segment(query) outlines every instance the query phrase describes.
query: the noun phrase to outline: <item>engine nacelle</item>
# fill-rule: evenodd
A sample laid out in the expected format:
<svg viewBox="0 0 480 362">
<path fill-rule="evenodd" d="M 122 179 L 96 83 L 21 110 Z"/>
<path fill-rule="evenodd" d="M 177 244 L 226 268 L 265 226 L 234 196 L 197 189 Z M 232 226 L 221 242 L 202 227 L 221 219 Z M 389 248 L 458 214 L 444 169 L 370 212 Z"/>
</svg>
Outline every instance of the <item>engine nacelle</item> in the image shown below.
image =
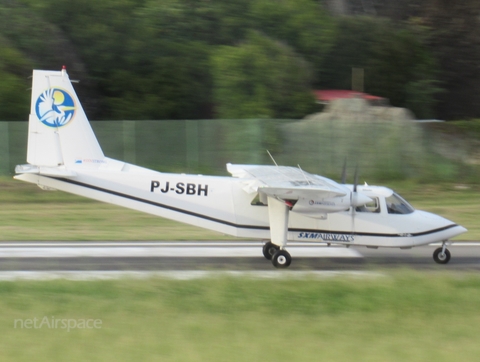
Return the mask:
<svg viewBox="0 0 480 362">
<path fill-rule="evenodd" d="M 355 207 L 362 206 L 372 201 L 370 197 L 358 192 L 350 192 L 352 193 L 339 197 L 335 197 L 314 199 L 300 198 L 294 205 L 291 211 L 315 218 L 324 218 L 327 213 L 343 211 L 348 210 L 352 205 Z"/>
</svg>

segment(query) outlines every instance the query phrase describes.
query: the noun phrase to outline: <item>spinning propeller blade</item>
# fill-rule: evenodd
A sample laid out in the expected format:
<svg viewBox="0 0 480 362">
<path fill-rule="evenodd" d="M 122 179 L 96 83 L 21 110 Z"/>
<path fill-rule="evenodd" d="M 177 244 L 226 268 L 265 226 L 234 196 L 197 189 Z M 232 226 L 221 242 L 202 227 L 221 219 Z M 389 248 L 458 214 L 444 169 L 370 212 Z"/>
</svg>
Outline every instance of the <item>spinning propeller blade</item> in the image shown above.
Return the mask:
<svg viewBox="0 0 480 362">
<path fill-rule="evenodd" d="M 343 184 L 347 183 L 346 182 L 346 170 L 347 162 L 345 157 L 342 171 L 341 182 Z"/>
<path fill-rule="evenodd" d="M 353 189 L 350 194 L 351 219 L 351 232 L 354 233 L 355 231 L 355 219 L 356 207 L 362 206 L 373 200 L 365 195 L 357 192 L 358 186 L 358 180 L 359 176 L 358 169 L 358 163 L 355 168 L 354 180 Z M 346 183 L 346 167 L 347 163 L 345 159 L 342 171 L 342 176 L 341 183 L 344 184 Z"/>
<path fill-rule="evenodd" d="M 358 178 L 358 165 L 356 165 L 354 177 L 354 188 L 353 190 L 355 194 L 357 192 Z"/>
<path fill-rule="evenodd" d="M 352 226 L 352 234 L 355 230 L 355 220 L 356 207 L 361 207 L 373 201 L 372 199 L 363 193 L 362 192 L 358 192 L 358 166 L 357 164 L 355 171 L 353 190 L 351 194 L 351 198 Z"/>
<path fill-rule="evenodd" d="M 355 215 L 356 211 L 355 210 L 357 203 L 357 194 L 358 174 L 358 163 L 355 168 L 354 181 L 353 190 L 351 194 L 351 232 L 354 233 L 355 231 Z"/>
</svg>

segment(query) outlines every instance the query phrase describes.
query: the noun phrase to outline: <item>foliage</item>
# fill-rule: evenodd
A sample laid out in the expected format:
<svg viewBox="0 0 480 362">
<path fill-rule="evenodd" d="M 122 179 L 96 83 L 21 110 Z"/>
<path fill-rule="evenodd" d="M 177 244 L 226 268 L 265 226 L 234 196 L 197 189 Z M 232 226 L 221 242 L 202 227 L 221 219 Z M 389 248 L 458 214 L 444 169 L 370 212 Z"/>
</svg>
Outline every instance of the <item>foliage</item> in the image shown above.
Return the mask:
<svg viewBox="0 0 480 362">
<path fill-rule="evenodd" d="M 252 22 L 257 30 L 259 30 L 271 38 L 278 40 L 288 45 L 313 65 L 312 69 L 316 72 L 312 74 L 312 80 L 318 84 L 318 74 L 323 61 L 334 41 L 336 32 L 336 21 L 331 17 L 327 13 L 318 3 L 310 0 L 258 0 L 252 2 L 251 12 Z"/>
<path fill-rule="evenodd" d="M 227 276 L 174 281 L 168 277 L 143 279 L 136 277 L 113 280 L 86 280 L 1 281 L 0 286 L 0 325 L 2 358 L 11 361 L 246 361 L 404 361 L 477 361 L 480 348 L 478 342 L 479 324 L 480 280 L 475 274 L 429 273 L 403 271 L 393 273 L 308 277 L 302 278 L 286 273 L 277 279 Z M 68 330 L 52 326 L 54 320 L 99 319 L 101 328 L 73 328 Z M 25 328 L 25 321 L 35 319 L 35 324 Z M 52 323 L 41 325 L 43 318 Z"/>
<path fill-rule="evenodd" d="M 441 92 L 436 95 L 436 116 L 442 119 L 480 118 L 480 69 L 477 64 L 480 56 L 480 3 L 476 0 L 449 1 L 443 0 L 405 0 L 401 1 L 381 0 L 375 0 L 374 4 L 377 15 L 392 19 L 396 22 L 409 22 L 413 20 L 418 24 L 429 29 L 429 34 L 424 43 L 435 58 L 440 70 L 438 77 L 445 92 Z M 356 9 L 361 11 L 364 2 L 360 0 L 349 0 L 350 5 L 354 5 Z"/>
<path fill-rule="evenodd" d="M 338 19 L 338 27 L 334 42 L 330 50 L 326 56 L 322 65 L 322 69 L 319 77 L 323 87 L 327 89 L 351 89 L 351 76 L 352 68 L 365 68 L 369 60 L 372 56 L 372 45 L 380 35 L 382 31 L 382 24 L 374 18 L 362 17 L 346 17 Z"/>
<path fill-rule="evenodd" d="M 434 114 L 435 96 L 440 90 L 438 79 L 438 67 L 432 55 L 422 42 L 422 37 L 427 30 L 411 26 L 407 26 L 399 29 L 386 20 L 364 17 L 342 18 L 339 23 L 338 35 L 331 51 L 326 58 L 321 77 L 324 85 L 329 88 L 349 89 L 351 85 L 351 68 L 365 68 L 365 91 L 388 99 L 393 106 L 410 108 L 418 118 L 432 118 Z"/>
<path fill-rule="evenodd" d="M 72 45 L 67 36 L 60 28 L 50 21 L 50 17 L 44 19 L 37 7 L 44 2 L 34 3 L 30 7 L 18 1 L 13 0 L 3 3 L 0 7 L 0 42 L 4 48 L 13 50 L 16 54 L 15 58 L 1 56 L 0 60 L 4 65 L 4 72 L 10 74 L 1 78 L 6 82 L 12 75 L 20 79 L 19 83 L 11 86 L 7 96 L 13 99 L 23 100 L 19 109 L 16 102 L 6 101 L 7 105 L 3 108 L 1 113 L 16 114 L 12 120 L 24 120 L 28 119 L 29 99 L 30 95 L 28 91 L 31 87 L 31 81 L 27 78 L 31 75 L 32 69 L 59 69 L 62 65 L 67 64 L 70 74 L 76 79 L 81 79 L 82 83 L 77 90 L 84 100 L 83 105 L 89 114 L 92 109 L 90 99 L 95 98 L 97 95 L 92 86 L 83 62 L 77 54 L 77 49 Z M 85 92 L 90 97 L 84 97 Z M 52 16 L 57 12 L 52 11 Z"/>
<path fill-rule="evenodd" d="M 214 75 L 219 73 L 211 59 L 218 59 L 218 50 L 225 46 L 234 49 L 252 41 L 252 33 L 264 34 L 274 44 L 285 44 L 282 59 L 265 59 L 265 54 L 258 53 L 263 59 L 252 60 L 258 64 L 267 62 L 276 63 L 278 78 L 266 82 L 261 72 L 252 77 L 240 70 L 239 77 L 245 76 L 250 84 L 271 99 L 250 100 L 242 108 L 252 109 L 250 102 L 262 104 L 255 112 L 230 112 L 234 114 L 267 116 L 273 114 L 283 118 L 302 117 L 310 112 L 314 103 L 309 86 L 315 80 L 312 71 L 319 63 L 328 46 L 334 22 L 317 3 L 305 0 L 300 3 L 290 0 L 276 2 L 244 0 L 239 1 L 145 0 L 108 0 L 100 2 L 92 0 L 72 0 L 67 3 L 61 0 L 23 1 L 24 6 L 14 6 L 16 15 L 30 19 L 31 27 L 38 29 L 56 28 L 57 34 L 67 34 L 72 46 L 77 50 L 97 88 L 93 95 L 101 99 L 90 101 L 97 103 L 94 118 L 133 119 L 187 119 L 210 118 L 220 91 L 213 82 Z M 6 33 L 19 44 L 28 39 L 39 40 L 39 46 L 26 46 L 26 53 L 36 55 L 46 42 L 46 37 L 31 37 L 25 32 L 14 30 Z M 48 26 L 37 14 L 48 20 Z M 280 85 L 283 91 L 279 92 L 274 88 Z M 218 108 L 225 108 L 225 104 L 218 104 Z M 19 25 L 27 20 L 17 20 Z M 279 74 L 286 69 L 289 74 Z M 310 61 L 310 66 L 302 57 Z"/>
<path fill-rule="evenodd" d="M 2 20 L 0 23 L 0 34 L 19 52 L 17 60 L 24 63 L 27 58 L 34 59 L 37 64 L 43 66 L 51 65 L 56 57 L 60 35 L 55 32 L 55 26 L 51 23 L 44 20 L 36 14 L 34 10 L 28 7 L 20 5 L 14 1 L 8 3 L 0 8 L 0 16 Z M 32 70 L 29 69 L 27 75 Z M 15 69 L 11 71 L 15 74 Z"/>
<path fill-rule="evenodd" d="M 153 54 L 157 48 L 159 53 L 144 57 L 131 57 L 126 61 L 128 65 L 127 69 L 140 69 L 135 73 L 117 68 L 113 69 L 109 77 L 109 82 L 104 84 L 109 104 L 109 115 L 115 119 L 190 119 L 203 118 L 207 116 L 210 91 L 210 83 L 209 75 L 206 71 L 208 62 L 206 48 L 199 43 L 194 44 L 187 42 L 180 44 L 166 44 L 162 46 L 146 43 L 137 47 L 138 51 L 134 54 L 148 53 L 150 48 Z"/>
<path fill-rule="evenodd" d="M 480 56 L 480 3 L 476 0 L 466 0 L 458 2 L 454 2 L 439 0 L 428 0 L 424 9 L 423 20 L 426 25 L 432 27 L 432 33 L 428 44 L 441 67 L 441 80 L 448 91 L 439 95 L 438 112 L 446 119 L 472 118 L 480 116 L 480 68 L 477 63 Z"/>
<path fill-rule="evenodd" d="M 417 118 L 433 118 L 434 95 L 440 91 L 436 77 L 438 68 L 432 56 L 419 41 L 417 36 L 412 31 L 404 30 L 397 31 L 391 28 L 386 28 L 381 37 L 373 46 L 373 56 L 369 59 L 367 85 L 369 90 L 375 94 L 382 93 L 393 105 L 406 107 L 413 111 Z"/>
<path fill-rule="evenodd" d="M 9 120 L 16 120 L 27 119 L 28 115 L 29 101 L 29 93 L 26 91 L 29 86 L 27 81 L 24 76 L 30 65 L 25 59 L 22 53 L 9 45 L 7 41 L 0 37 L 0 119 Z"/>
<path fill-rule="evenodd" d="M 304 60 L 295 54 L 293 50 L 286 45 L 274 41 L 264 35 L 257 32 L 251 32 L 247 38 L 246 42 L 235 47 L 228 46 L 220 47 L 213 55 L 214 99 L 217 106 L 217 117 L 222 118 L 297 118 L 308 113 L 314 103 L 309 84 L 310 72 L 308 65 Z"/>
<path fill-rule="evenodd" d="M 302 117 L 311 111 L 312 97 L 306 95 L 305 87 L 350 89 L 351 67 L 365 68 L 365 90 L 390 99 L 393 105 L 410 107 L 419 118 L 434 117 L 438 98 L 441 114 L 464 116 L 479 114 L 476 88 L 480 78 L 476 65 L 480 49 L 477 37 L 479 7 L 474 0 L 456 4 L 437 0 L 424 0 L 425 6 L 420 8 L 420 0 L 411 0 L 394 6 L 383 1 L 378 13 L 396 18 L 396 23 L 377 17 L 331 17 L 324 9 L 321 2 L 306 0 L 103 0 L 11 0 L 0 2 L 0 37 L 6 41 L 5 49 L 13 50 L 29 68 L 56 69 L 67 63 L 70 75 L 82 81 L 76 88 L 90 117 L 95 119 L 199 119 L 222 115 Z M 14 99 L 25 99 L 12 90 L 21 87 L 14 79 L 29 76 L 16 73 L 10 62 L 2 68 L 5 81 L 2 92 Z M 233 61 L 236 80 L 254 89 L 248 97 L 244 89 L 236 95 L 223 94 L 224 89 L 236 86 L 232 79 L 219 79 Z M 2 113 L 16 119 L 25 114 L 12 101 L 5 98 Z M 290 74 L 282 75 L 278 81 L 267 80 L 268 76 L 278 75 L 287 69 Z M 269 52 L 281 59 L 265 58 Z M 268 50 L 258 47 L 264 41 Z M 440 93 L 440 86 L 446 88 L 448 92 Z M 256 64 L 253 69 L 243 69 L 252 64 Z M 242 110 L 230 109 L 232 104 Z M 454 13 L 456 21 L 449 21 Z M 260 71 L 268 68 L 267 75 Z M 274 90 L 279 85 L 281 92 Z"/>
</svg>

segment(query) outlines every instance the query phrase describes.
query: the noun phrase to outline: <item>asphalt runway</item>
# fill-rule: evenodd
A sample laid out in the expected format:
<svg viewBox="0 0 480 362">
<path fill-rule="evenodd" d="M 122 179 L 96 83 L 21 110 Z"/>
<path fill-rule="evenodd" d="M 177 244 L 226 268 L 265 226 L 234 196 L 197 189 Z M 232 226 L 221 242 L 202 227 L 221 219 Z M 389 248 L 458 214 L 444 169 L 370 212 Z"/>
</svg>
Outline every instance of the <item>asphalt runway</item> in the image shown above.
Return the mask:
<svg viewBox="0 0 480 362">
<path fill-rule="evenodd" d="M 270 262 L 262 256 L 262 241 L 250 242 L 34 242 L 0 242 L 0 280 L 23 278 L 35 278 L 39 275 L 53 275 L 66 277 L 128 275 L 174 274 L 179 275 L 222 272 L 253 273 L 257 275 L 275 276 L 280 270 L 275 269 Z M 291 266 L 287 269 L 281 271 L 283 275 L 310 272 L 375 272 L 395 268 L 407 268 L 419 270 L 444 271 L 480 271 L 480 242 L 459 242 L 448 246 L 452 256 L 449 264 L 439 265 L 433 261 L 432 254 L 440 245 L 430 245 L 405 250 L 384 248 L 370 249 L 363 247 L 345 247 L 306 243 L 290 243 L 287 248 L 293 258 Z"/>
</svg>

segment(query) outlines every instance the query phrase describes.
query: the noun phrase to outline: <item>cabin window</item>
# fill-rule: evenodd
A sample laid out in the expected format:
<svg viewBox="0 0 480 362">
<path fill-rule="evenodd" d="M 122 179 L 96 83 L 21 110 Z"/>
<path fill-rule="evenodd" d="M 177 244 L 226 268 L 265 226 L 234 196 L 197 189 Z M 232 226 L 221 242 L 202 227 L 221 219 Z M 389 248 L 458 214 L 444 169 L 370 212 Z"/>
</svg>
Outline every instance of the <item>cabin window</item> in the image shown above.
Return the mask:
<svg viewBox="0 0 480 362">
<path fill-rule="evenodd" d="M 358 207 L 355 208 L 355 211 L 358 212 L 379 213 L 380 212 L 379 199 L 375 197 L 371 197 L 372 199 L 372 201 L 362 206 Z"/>
<path fill-rule="evenodd" d="M 389 214 L 408 214 L 413 213 L 414 209 L 408 202 L 398 195 L 399 194 L 394 193 L 389 197 L 386 198 L 387 209 Z"/>
</svg>

